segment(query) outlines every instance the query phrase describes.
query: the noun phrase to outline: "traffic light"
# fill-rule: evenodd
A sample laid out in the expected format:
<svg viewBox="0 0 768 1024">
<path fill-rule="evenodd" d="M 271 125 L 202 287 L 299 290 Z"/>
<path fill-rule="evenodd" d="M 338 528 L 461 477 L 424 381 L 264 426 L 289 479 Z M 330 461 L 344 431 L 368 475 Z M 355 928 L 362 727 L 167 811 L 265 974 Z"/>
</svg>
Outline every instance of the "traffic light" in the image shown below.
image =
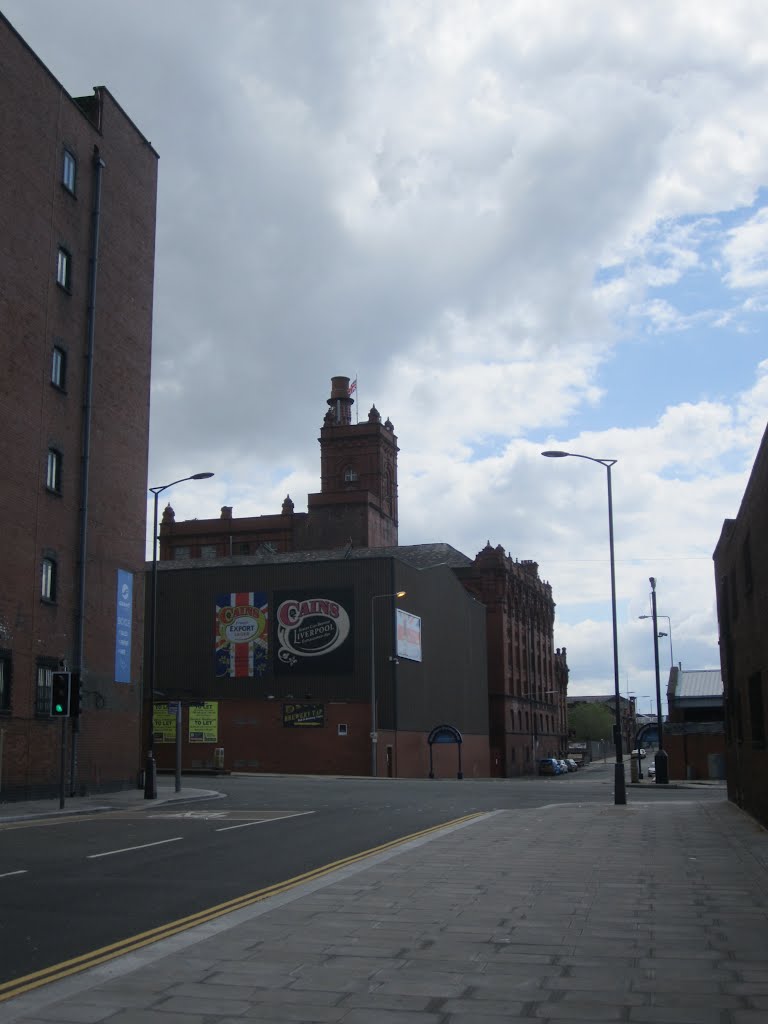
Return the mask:
<svg viewBox="0 0 768 1024">
<path fill-rule="evenodd" d="M 71 675 L 69 672 L 53 672 L 52 677 L 51 704 L 51 713 L 53 717 L 69 717 L 70 711 L 70 697 Z"/>
</svg>

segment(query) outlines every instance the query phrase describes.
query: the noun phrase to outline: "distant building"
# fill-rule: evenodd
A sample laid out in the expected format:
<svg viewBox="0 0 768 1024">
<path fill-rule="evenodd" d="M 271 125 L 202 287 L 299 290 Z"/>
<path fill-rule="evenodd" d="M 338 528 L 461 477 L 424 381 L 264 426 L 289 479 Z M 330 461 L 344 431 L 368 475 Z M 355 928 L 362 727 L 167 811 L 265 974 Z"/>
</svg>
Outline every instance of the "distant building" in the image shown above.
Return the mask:
<svg viewBox="0 0 768 1024">
<path fill-rule="evenodd" d="M 392 424 L 372 408 L 366 421 L 352 424 L 349 377 L 333 377 L 328 407 L 320 434 L 321 491 L 308 496 L 308 512 L 297 512 L 288 496 L 279 515 L 237 518 L 224 506 L 221 518 L 177 522 L 171 505 L 165 509 L 160 530 L 158 688 L 168 695 L 215 703 L 220 729 L 216 743 L 183 749 L 191 760 L 213 764 L 214 749 L 224 747 L 224 764 L 257 770 L 365 773 L 370 756 L 371 668 L 374 664 L 382 734 L 378 747 L 381 773 L 425 775 L 429 730 L 446 723 L 464 733 L 467 774 L 509 776 L 535 772 L 538 757 L 567 753 L 566 700 L 568 673 L 565 650 L 553 649 L 554 605 L 550 584 L 540 580 L 535 561 L 518 562 L 489 544 L 473 559 L 445 544 L 397 545 L 397 445 Z M 297 661 L 286 691 L 277 621 L 290 587 L 321 600 L 326 587 L 339 591 L 354 627 L 349 634 L 349 656 L 341 675 L 325 657 Z M 259 668 L 234 685 L 216 675 L 210 649 L 209 617 L 217 594 L 260 595 L 265 642 Z M 402 607 L 418 622 L 424 658 L 395 657 L 390 634 L 397 615 L 390 600 L 387 620 L 380 624 L 384 599 L 371 609 L 374 597 L 407 591 Z M 265 700 L 313 707 L 312 733 L 287 732 L 278 702 L 265 707 Z M 249 742 L 233 723 L 249 721 L 255 730 Z M 334 725 L 344 725 L 349 741 L 339 744 Z M 157 759 L 162 769 L 172 753 L 162 748 Z M 371 629 L 376 631 L 375 652 L 370 646 Z M 451 757 L 440 745 L 440 759 Z"/>
<path fill-rule="evenodd" d="M 66 722 L 66 791 L 96 790 L 136 784 L 140 744 L 143 584 L 157 163 L 155 151 L 104 86 L 83 98 L 72 98 L 0 14 L 0 118 L 5 128 L 0 174 L 2 220 L 0 264 L 1 375 L 3 477 L 0 489 L 0 708 L 2 800 L 43 796 L 59 792 L 61 723 L 51 718 L 51 673 L 64 667 L 78 674 L 83 686 L 83 710 L 79 722 Z"/>
<path fill-rule="evenodd" d="M 714 555 L 722 679 L 724 685 L 728 797 L 768 827 L 768 632 L 765 627 L 768 616 L 768 442 L 767 429 L 761 442 L 736 519 L 725 519 Z"/>
<path fill-rule="evenodd" d="M 664 747 L 668 756 L 669 778 L 688 779 L 725 779 L 725 750 L 723 684 L 720 670 L 684 670 L 674 666 L 670 671 L 667 694 L 668 706 L 668 721 L 663 725 Z"/>
</svg>

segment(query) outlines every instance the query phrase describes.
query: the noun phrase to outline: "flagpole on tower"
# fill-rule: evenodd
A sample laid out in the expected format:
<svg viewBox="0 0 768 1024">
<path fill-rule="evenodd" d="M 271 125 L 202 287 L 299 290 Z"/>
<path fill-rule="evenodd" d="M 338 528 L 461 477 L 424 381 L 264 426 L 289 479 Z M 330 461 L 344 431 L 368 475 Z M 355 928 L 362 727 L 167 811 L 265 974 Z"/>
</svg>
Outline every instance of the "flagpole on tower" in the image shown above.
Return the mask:
<svg viewBox="0 0 768 1024">
<path fill-rule="evenodd" d="M 349 396 L 351 397 L 356 394 L 357 388 L 357 373 L 354 379 L 350 384 L 348 391 Z M 359 402 L 355 398 L 356 416 L 356 423 L 359 423 Z"/>
</svg>

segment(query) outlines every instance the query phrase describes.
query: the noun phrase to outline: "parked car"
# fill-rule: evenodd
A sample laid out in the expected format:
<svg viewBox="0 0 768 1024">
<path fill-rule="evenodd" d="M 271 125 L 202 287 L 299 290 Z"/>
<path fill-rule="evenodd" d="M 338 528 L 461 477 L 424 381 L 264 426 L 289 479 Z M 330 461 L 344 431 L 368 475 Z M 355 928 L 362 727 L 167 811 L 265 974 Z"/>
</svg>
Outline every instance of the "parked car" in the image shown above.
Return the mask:
<svg viewBox="0 0 768 1024">
<path fill-rule="evenodd" d="M 569 770 L 567 763 L 564 759 L 558 759 L 563 774 L 567 774 Z"/>
<path fill-rule="evenodd" d="M 656 774 L 655 764 L 649 764 L 646 769 L 646 773 L 649 778 L 655 778 Z"/>
<path fill-rule="evenodd" d="M 565 759 L 569 772 L 576 772 L 578 769 L 578 765 L 576 761 L 570 758 Z"/>
<path fill-rule="evenodd" d="M 555 775 L 560 774 L 560 768 L 558 762 L 552 758 L 544 758 L 539 760 L 538 765 L 538 775 Z"/>
</svg>

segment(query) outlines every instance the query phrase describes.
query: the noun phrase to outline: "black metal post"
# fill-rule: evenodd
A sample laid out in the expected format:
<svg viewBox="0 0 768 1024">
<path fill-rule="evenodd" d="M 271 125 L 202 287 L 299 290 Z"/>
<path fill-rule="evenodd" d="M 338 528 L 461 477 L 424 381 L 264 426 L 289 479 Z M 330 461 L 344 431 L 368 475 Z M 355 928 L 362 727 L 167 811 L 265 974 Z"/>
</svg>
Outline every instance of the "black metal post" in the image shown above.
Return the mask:
<svg viewBox="0 0 768 1024">
<path fill-rule="evenodd" d="M 621 705 L 619 675 L 616 592 L 612 492 L 611 468 L 618 461 L 614 459 L 600 459 L 580 454 L 560 451 L 546 451 L 541 453 L 545 457 L 561 458 L 566 457 L 579 457 L 602 465 L 606 468 L 607 476 L 609 542 L 611 589 L 613 644 L 615 713 L 614 738 L 616 761 L 614 775 L 614 802 L 617 806 L 626 804 L 626 785 L 623 761 L 621 730 Z"/>
<path fill-rule="evenodd" d="M 607 478 L 610 565 L 613 643 L 615 712 L 615 753 L 616 759 L 614 775 L 614 802 L 617 806 L 626 804 L 626 785 L 622 751 L 621 724 L 621 709 L 619 671 L 617 622 L 613 517 L 611 470 L 616 460 L 597 460 L 606 466 Z"/>
<path fill-rule="evenodd" d="M 655 678 L 657 709 L 658 750 L 654 758 L 656 773 L 655 784 L 668 784 L 669 780 L 668 757 L 664 749 L 662 705 L 661 700 L 660 677 L 658 642 L 658 630 L 656 592 L 656 580 L 652 576 L 649 581 L 651 585 L 652 617 L 654 642 Z"/>
<path fill-rule="evenodd" d="M 149 672 L 148 689 L 148 724 L 144 795 L 144 799 L 157 799 L 157 787 L 156 764 L 154 756 L 154 701 L 156 654 L 156 611 L 157 589 L 157 545 L 158 523 L 158 502 L 159 494 L 164 488 L 151 489 L 154 497 L 153 536 L 153 553 L 150 600 Z"/>
</svg>

